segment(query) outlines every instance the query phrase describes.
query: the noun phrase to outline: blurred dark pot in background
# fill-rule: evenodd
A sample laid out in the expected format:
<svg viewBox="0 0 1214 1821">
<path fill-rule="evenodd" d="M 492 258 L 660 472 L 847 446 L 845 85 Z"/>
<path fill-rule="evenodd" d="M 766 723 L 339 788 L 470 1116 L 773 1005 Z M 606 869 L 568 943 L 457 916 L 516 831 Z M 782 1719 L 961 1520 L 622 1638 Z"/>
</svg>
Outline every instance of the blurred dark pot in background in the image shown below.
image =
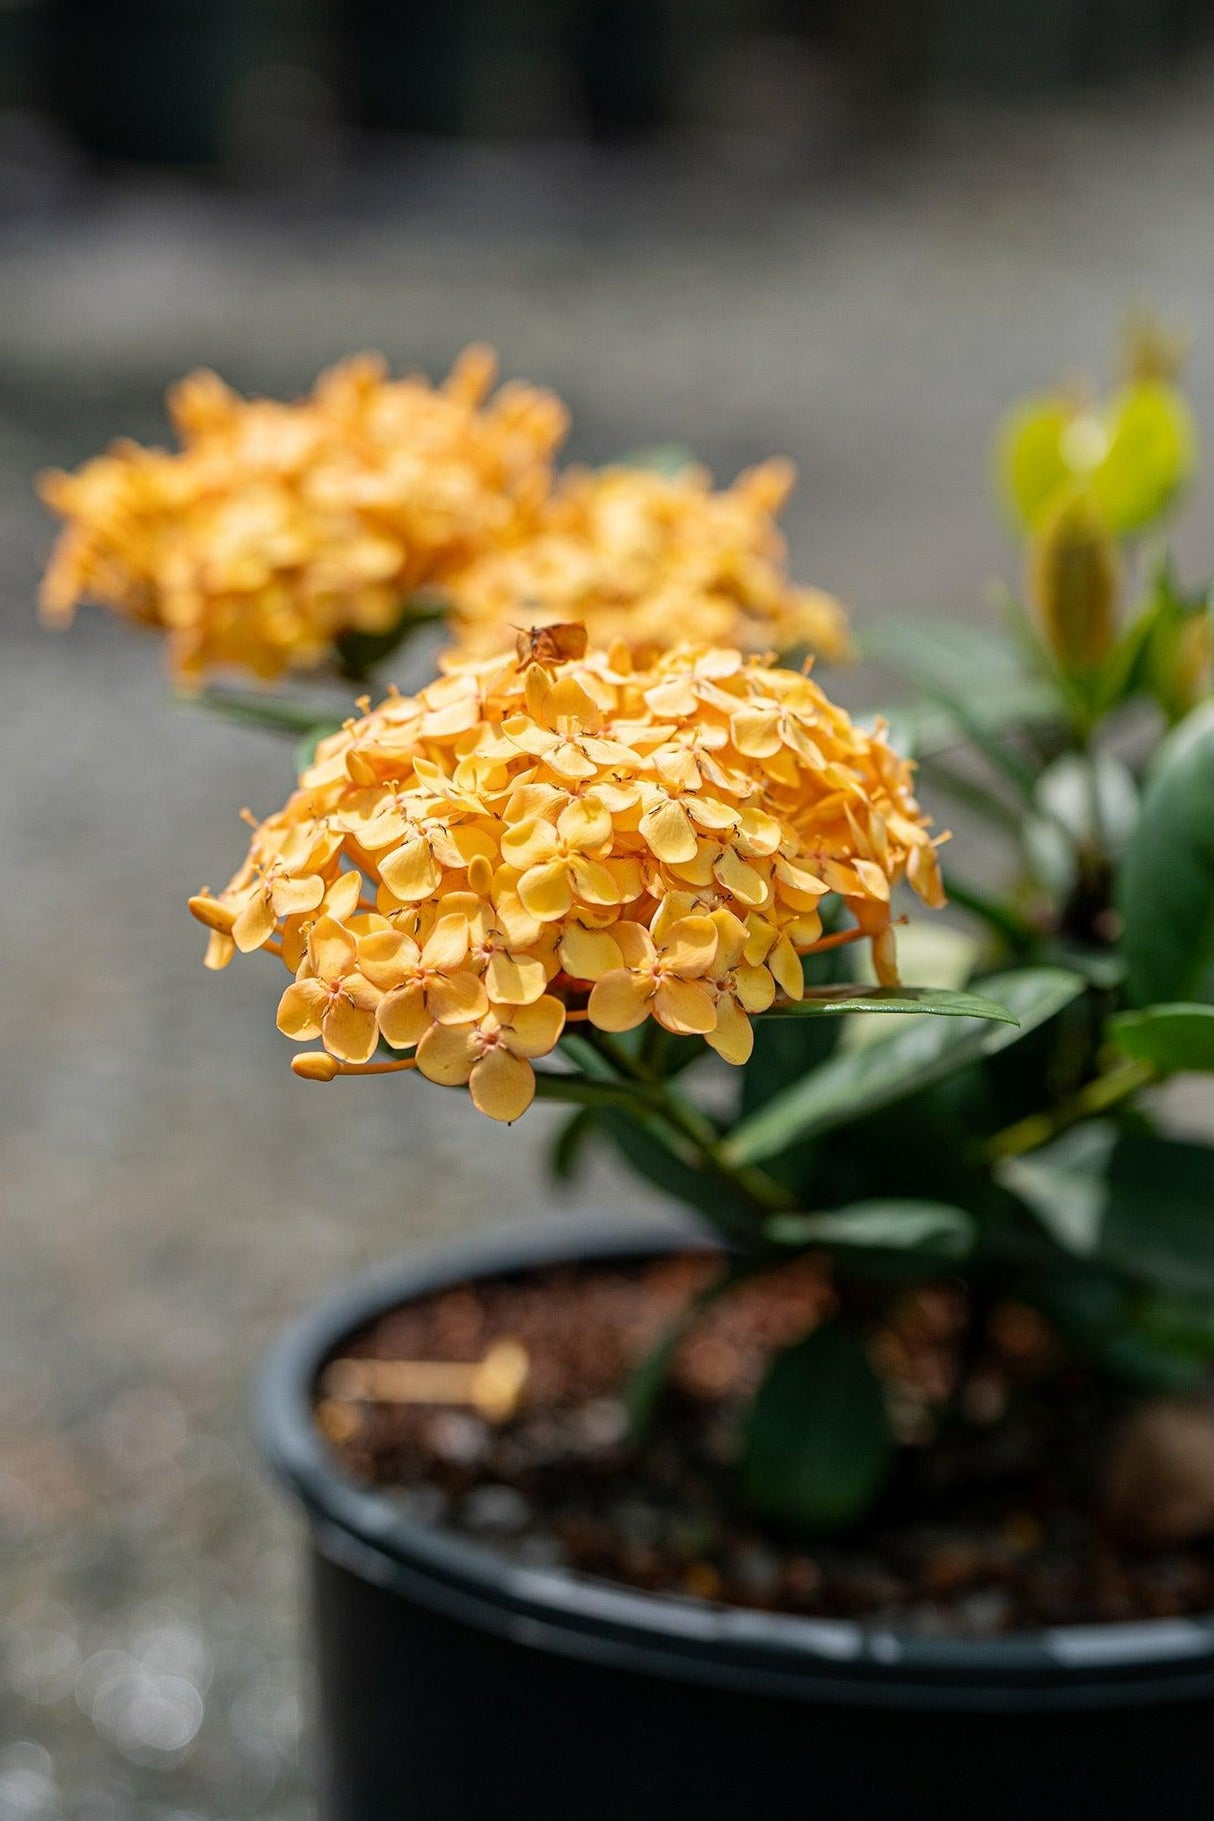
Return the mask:
<svg viewBox="0 0 1214 1821">
<path fill-rule="evenodd" d="M 862 1821 L 959 1821 L 1070 1817 L 1079 1798 L 1105 1821 L 1204 1813 L 1208 1802 L 1208 1742 L 1214 1719 L 1214 1620 L 1060 1629 L 980 1642 L 897 1636 L 879 1626 L 804 1619 L 647 1595 L 562 1572 L 522 1566 L 409 1519 L 387 1497 L 340 1474 L 311 1416 L 317 1372 L 350 1333 L 392 1308 L 445 1287 L 558 1262 L 652 1257 L 672 1248 L 671 1230 L 546 1225 L 390 1267 L 325 1302 L 286 1335 L 264 1368 L 258 1400 L 263 1454 L 307 1511 L 321 1705 L 321 1747 L 329 1821 L 465 1821 L 480 1814 L 527 1815 L 531 1820 L 658 1821 L 693 1815 L 736 1821 L 812 1805 Z"/>
</svg>

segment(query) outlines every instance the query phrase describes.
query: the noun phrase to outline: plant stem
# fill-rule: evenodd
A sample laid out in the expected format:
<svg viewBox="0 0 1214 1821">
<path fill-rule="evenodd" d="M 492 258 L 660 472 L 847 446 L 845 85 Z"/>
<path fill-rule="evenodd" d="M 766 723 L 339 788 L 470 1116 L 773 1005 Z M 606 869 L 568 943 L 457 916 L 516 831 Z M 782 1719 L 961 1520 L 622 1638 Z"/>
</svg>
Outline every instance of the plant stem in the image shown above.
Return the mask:
<svg viewBox="0 0 1214 1821">
<path fill-rule="evenodd" d="M 1022 1155 L 1039 1148 L 1083 1120 L 1112 1109 L 1155 1079 L 1156 1072 L 1152 1064 L 1139 1060 L 1125 1062 L 1088 1082 L 1078 1092 L 1049 1111 L 1030 1115 L 994 1134 L 982 1148 L 985 1161 L 993 1162 Z"/>
<path fill-rule="evenodd" d="M 733 1164 L 727 1157 L 715 1127 L 695 1106 L 626 1051 L 608 1034 L 595 1029 L 587 1038 L 618 1074 L 635 1083 L 645 1103 L 695 1149 L 707 1168 L 765 1211 L 784 1211 L 795 1205 L 792 1196 L 773 1178 L 753 1166 Z"/>
</svg>

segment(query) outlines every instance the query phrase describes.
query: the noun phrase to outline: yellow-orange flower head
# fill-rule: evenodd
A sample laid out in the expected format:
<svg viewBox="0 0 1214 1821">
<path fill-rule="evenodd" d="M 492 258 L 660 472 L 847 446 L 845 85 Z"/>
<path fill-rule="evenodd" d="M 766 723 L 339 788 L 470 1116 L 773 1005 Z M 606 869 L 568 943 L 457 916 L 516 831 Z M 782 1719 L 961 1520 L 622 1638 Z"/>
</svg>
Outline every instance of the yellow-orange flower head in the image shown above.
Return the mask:
<svg viewBox="0 0 1214 1821">
<path fill-rule="evenodd" d="M 679 642 L 721 644 L 756 653 L 805 651 L 836 661 L 850 655 L 846 616 L 833 596 L 791 583 L 776 518 L 793 484 L 794 471 L 789 463 L 772 460 L 740 476 L 729 489 L 714 491 L 707 470 L 692 465 L 673 475 L 627 466 L 568 472 L 523 540 L 490 548 L 452 583 L 454 635 L 465 652 L 478 656 L 510 649 L 513 626 L 581 620 L 595 646 L 625 640 L 640 663 Z"/>
<path fill-rule="evenodd" d="M 752 1047 L 751 1015 L 804 992 L 800 958 L 822 939 L 821 900 L 838 893 L 873 946 L 879 977 L 896 981 L 890 891 L 904 876 L 927 903 L 942 902 L 935 850 L 912 791 L 911 767 L 878 735 L 860 730 L 807 675 L 744 658 L 737 650 L 685 645 L 640 668 L 623 642 L 579 656 L 580 630 L 522 641 L 518 659 L 447 660 L 445 675 L 415 696 L 394 695 L 323 742 L 285 807 L 256 827 L 246 861 L 224 892 L 192 899 L 191 910 L 212 932 L 208 964 L 223 967 L 236 950 L 270 949 L 295 977 L 279 1003 L 278 1026 L 290 1038 L 324 1045 L 296 1062 L 307 1078 L 411 1065 L 439 1084 L 467 1085 L 480 1111 L 510 1121 L 526 1110 L 536 1090 L 532 1062 L 552 1052 L 571 1018 L 617 1033 L 652 1018 L 674 1034 L 700 1034 L 730 1063 L 744 1063 Z M 408 1054 L 405 1065 L 371 1061 L 380 1046 Z"/>
<path fill-rule="evenodd" d="M 234 665 L 265 679 L 323 662 L 341 633 L 385 633 L 418 590 L 440 589 L 483 550 L 518 534 L 550 491 L 552 453 L 566 431 L 566 411 L 553 394 L 508 383 L 490 398 L 496 363 L 488 349 L 470 348 L 438 389 L 416 376 L 391 382 L 377 357 L 355 357 L 322 376 L 310 397 L 294 403 L 240 398 L 211 373 L 197 373 L 174 389 L 169 408 L 182 445 L 176 454 L 121 443 L 74 474 L 50 473 L 41 480 L 42 497 L 66 522 L 42 587 L 42 610 L 53 620 L 68 619 L 80 600 L 90 600 L 169 633 L 170 666 L 179 682 L 191 687 L 215 669 Z"/>
</svg>

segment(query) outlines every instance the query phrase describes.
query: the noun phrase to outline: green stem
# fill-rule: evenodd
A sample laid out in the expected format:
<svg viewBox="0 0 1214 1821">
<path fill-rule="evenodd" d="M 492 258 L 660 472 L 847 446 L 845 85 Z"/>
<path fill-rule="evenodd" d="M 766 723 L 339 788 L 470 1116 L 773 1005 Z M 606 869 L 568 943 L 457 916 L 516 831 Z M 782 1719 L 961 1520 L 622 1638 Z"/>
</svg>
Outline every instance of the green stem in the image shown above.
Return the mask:
<svg viewBox="0 0 1214 1821">
<path fill-rule="evenodd" d="M 767 1212 L 784 1211 L 795 1205 L 792 1196 L 773 1178 L 754 1166 L 733 1164 L 726 1155 L 720 1138 L 711 1121 L 666 1081 L 652 1073 L 611 1036 L 596 1029 L 584 1036 L 621 1076 L 636 1083 L 651 1111 L 656 1113 L 693 1147 L 709 1170 Z"/>
<path fill-rule="evenodd" d="M 578 1074 L 558 1074 L 536 1070 L 536 1099 L 590 1107 L 608 1107 L 620 1109 L 636 1109 L 638 1094 L 626 1083 L 612 1083 L 588 1080 Z"/>
<path fill-rule="evenodd" d="M 1049 1111 L 1030 1115 L 994 1134 L 983 1147 L 984 1160 L 993 1162 L 1022 1155 L 1039 1148 L 1081 1121 L 1111 1110 L 1157 1078 L 1153 1064 L 1140 1060 L 1124 1062 L 1087 1083 L 1078 1092 Z"/>
</svg>

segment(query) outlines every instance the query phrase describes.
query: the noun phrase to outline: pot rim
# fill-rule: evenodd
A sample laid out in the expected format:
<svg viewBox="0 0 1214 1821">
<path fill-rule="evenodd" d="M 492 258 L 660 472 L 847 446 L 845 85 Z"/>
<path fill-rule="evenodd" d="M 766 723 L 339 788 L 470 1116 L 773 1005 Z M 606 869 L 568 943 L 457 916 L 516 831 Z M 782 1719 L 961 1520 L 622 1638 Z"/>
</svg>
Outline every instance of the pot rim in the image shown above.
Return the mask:
<svg viewBox="0 0 1214 1821">
<path fill-rule="evenodd" d="M 673 1250 L 714 1249 L 713 1243 L 670 1219 L 544 1219 L 457 1240 L 382 1264 L 323 1298 L 287 1329 L 266 1357 L 256 1385 L 255 1426 L 262 1455 L 275 1477 L 298 1496 L 310 1519 L 314 1543 L 323 1556 L 357 1575 L 468 1626 L 569 1657 L 743 1690 L 862 1704 L 993 1710 L 1122 1705 L 1214 1697 L 1214 1617 L 1044 1628 L 981 1641 L 904 1633 L 886 1623 L 826 1620 L 719 1605 L 687 1596 L 646 1593 L 573 1571 L 518 1564 L 486 1546 L 407 1517 L 384 1491 L 359 1484 L 340 1471 L 313 1418 L 313 1390 L 320 1368 L 345 1337 L 395 1307 L 458 1283 L 567 1263 L 640 1259 Z"/>
</svg>

